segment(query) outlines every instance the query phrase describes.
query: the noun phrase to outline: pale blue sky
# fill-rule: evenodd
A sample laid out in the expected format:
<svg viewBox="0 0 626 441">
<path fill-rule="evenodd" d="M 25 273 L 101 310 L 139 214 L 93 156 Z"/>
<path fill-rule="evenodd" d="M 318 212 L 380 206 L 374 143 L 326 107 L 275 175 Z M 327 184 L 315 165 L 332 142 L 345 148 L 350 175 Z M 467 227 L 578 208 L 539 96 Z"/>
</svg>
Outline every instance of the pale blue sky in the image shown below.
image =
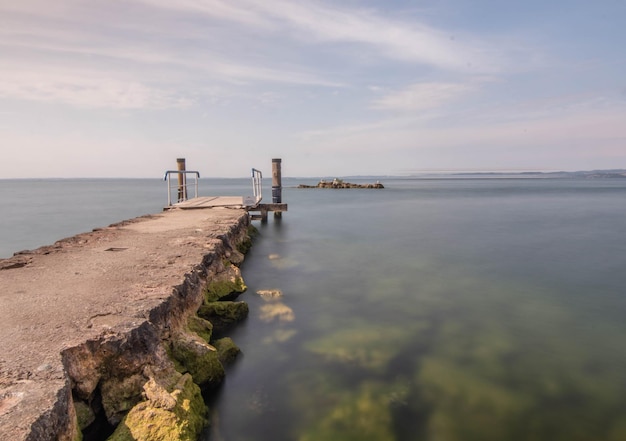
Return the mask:
<svg viewBox="0 0 626 441">
<path fill-rule="evenodd" d="M 181 157 L 187 158 L 188 169 L 200 170 L 203 176 L 243 177 L 253 166 L 269 172 L 272 157 L 282 157 L 284 176 L 326 176 L 403 174 L 426 171 L 531 170 L 575 170 L 626 167 L 626 0 L 570 0 L 507 2 L 492 0 L 377 1 L 369 0 L 326 1 L 246 0 L 0 0 L 0 178 L 37 177 L 159 177 Z"/>
</svg>

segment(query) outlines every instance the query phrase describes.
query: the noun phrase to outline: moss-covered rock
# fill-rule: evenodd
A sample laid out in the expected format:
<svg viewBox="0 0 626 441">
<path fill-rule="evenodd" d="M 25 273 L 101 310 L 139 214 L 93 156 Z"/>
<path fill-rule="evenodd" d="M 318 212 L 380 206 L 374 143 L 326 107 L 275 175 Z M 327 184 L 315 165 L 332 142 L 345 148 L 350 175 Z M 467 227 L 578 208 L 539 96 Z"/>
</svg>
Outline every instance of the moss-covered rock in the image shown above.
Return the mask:
<svg viewBox="0 0 626 441">
<path fill-rule="evenodd" d="M 237 243 L 236 247 L 239 252 L 243 254 L 247 254 L 247 253 L 252 246 L 253 239 L 259 234 L 258 229 L 252 225 L 248 225 L 247 237 Z"/>
<path fill-rule="evenodd" d="M 96 417 L 95 413 L 91 407 L 86 403 L 82 401 L 78 400 L 73 402 L 77 420 L 77 424 L 80 430 L 84 430 L 84 429 L 95 421 Z"/>
<path fill-rule="evenodd" d="M 208 321 L 199 317 L 194 315 L 188 318 L 188 329 L 193 332 L 194 332 L 207 342 L 211 342 L 210 341 L 212 337 L 213 325 Z"/>
<path fill-rule="evenodd" d="M 202 318 L 209 321 L 213 324 L 213 329 L 215 333 L 223 332 L 233 325 L 245 319 L 249 312 L 248 304 L 244 302 L 220 301 L 222 302 L 214 302 L 201 306 L 197 314 Z"/>
<path fill-rule="evenodd" d="M 108 421 L 112 424 L 116 424 L 120 422 L 126 412 L 138 403 L 142 398 L 142 387 L 146 381 L 146 377 L 141 374 L 136 374 L 123 378 L 117 378 L 113 377 L 102 380 L 101 386 L 102 400 L 102 405 L 105 411 Z"/>
<path fill-rule="evenodd" d="M 225 374 L 223 366 L 220 361 L 217 349 L 196 336 L 189 334 L 180 334 L 172 341 L 171 348 L 171 355 L 176 362 L 177 369 L 184 373 L 190 373 L 196 383 L 206 388 L 216 387 L 223 381 Z"/>
<path fill-rule="evenodd" d="M 244 282 L 238 267 L 234 265 L 226 265 L 223 271 L 212 277 L 212 279 L 208 282 L 205 290 L 204 291 L 205 303 L 215 302 L 228 297 L 235 297 L 239 294 L 244 292 L 247 288 Z"/>
<path fill-rule="evenodd" d="M 189 374 L 184 374 L 170 392 L 165 388 L 152 379 L 146 383 L 144 388 L 147 399 L 133 407 L 118 426 L 108 441 L 196 441 L 201 431 L 207 423 L 206 415 L 207 409 L 202 398 L 200 390 Z"/>
<path fill-rule="evenodd" d="M 221 362 L 226 365 L 233 363 L 242 350 L 236 345 L 232 339 L 228 337 L 224 337 L 215 341 L 213 344 L 216 349 L 218 353 L 218 357 Z"/>
</svg>

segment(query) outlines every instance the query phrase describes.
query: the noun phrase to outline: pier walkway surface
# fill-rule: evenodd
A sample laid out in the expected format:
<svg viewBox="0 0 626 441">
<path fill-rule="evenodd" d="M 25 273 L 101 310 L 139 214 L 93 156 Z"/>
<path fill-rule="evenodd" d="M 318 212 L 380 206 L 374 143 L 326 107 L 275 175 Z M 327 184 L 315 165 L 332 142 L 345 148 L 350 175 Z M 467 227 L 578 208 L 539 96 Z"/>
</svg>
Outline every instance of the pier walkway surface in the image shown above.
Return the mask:
<svg viewBox="0 0 626 441">
<path fill-rule="evenodd" d="M 174 210 L 142 217 L 61 240 L 53 245 L 21 253 L 9 259 L 0 260 L 0 440 L 41 439 L 32 434 L 33 424 L 50 414 L 68 388 L 69 379 L 62 362 L 62 351 L 108 333 L 139 326 L 148 319 L 150 312 L 175 294 L 175 287 L 183 283 L 187 274 L 203 261 L 204 257 L 222 242 L 222 238 L 237 225 L 249 222 L 244 209 L 217 208 L 201 210 Z"/>
</svg>

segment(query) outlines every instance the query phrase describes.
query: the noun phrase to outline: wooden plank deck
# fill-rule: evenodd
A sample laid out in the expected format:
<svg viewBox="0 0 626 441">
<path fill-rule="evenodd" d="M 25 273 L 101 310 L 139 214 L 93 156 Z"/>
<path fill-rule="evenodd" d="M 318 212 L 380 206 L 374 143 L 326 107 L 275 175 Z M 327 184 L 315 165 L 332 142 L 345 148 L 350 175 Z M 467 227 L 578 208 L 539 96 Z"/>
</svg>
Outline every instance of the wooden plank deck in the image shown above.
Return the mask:
<svg viewBox="0 0 626 441">
<path fill-rule="evenodd" d="M 212 196 L 210 197 L 198 197 L 174 204 L 170 207 L 166 207 L 166 209 L 172 208 L 189 209 L 198 209 L 207 208 L 224 207 L 243 208 L 243 196 Z"/>
</svg>

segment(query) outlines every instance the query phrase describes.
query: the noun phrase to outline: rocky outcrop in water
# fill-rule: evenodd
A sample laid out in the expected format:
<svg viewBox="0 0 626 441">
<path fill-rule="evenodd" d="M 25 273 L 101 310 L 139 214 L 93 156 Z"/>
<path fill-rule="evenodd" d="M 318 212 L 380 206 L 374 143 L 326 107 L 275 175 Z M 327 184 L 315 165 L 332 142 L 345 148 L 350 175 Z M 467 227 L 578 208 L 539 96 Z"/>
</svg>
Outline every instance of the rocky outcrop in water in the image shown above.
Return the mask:
<svg viewBox="0 0 626 441">
<path fill-rule="evenodd" d="M 317 185 L 309 185 L 301 184 L 296 188 L 318 188 L 341 189 L 352 189 L 356 188 L 365 189 L 382 189 L 385 187 L 380 182 L 364 184 L 358 184 L 345 182 L 340 179 L 335 179 L 331 181 L 322 180 L 321 179 Z"/>
</svg>

